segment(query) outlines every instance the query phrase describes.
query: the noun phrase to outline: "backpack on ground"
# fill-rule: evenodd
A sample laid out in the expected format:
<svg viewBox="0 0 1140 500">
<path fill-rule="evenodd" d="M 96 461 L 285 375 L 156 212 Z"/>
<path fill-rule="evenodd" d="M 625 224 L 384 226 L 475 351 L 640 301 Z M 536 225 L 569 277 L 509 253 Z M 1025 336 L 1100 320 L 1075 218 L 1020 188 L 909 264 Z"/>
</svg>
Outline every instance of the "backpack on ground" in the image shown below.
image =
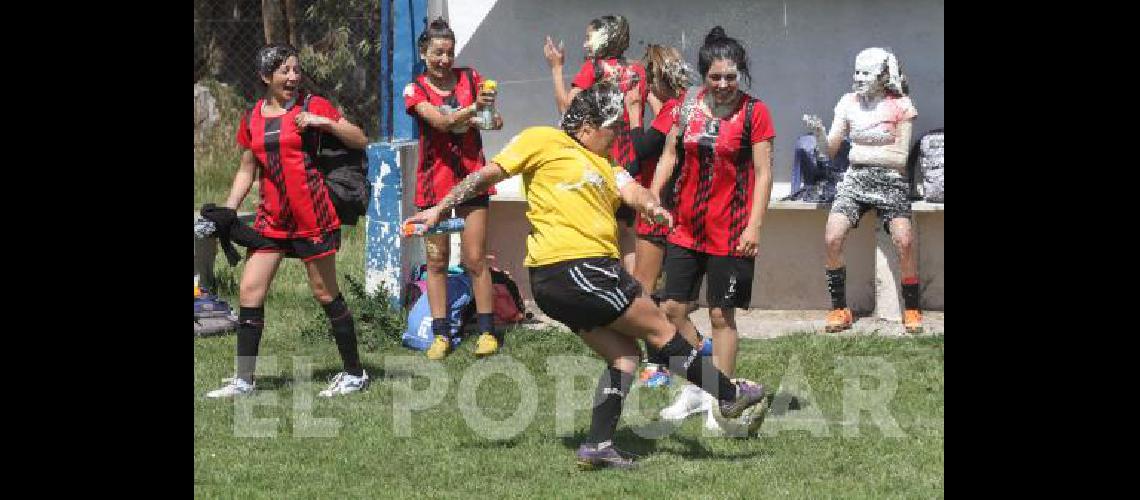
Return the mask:
<svg viewBox="0 0 1140 500">
<path fill-rule="evenodd" d="M 453 344 L 458 344 L 462 337 L 463 326 L 470 312 L 473 299 L 470 278 L 464 273 L 452 274 L 449 269 L 447 280 L 448 318 L 450 322 L 450 332 Z M 402 338 L 403 345 L 409 348 L 422 351 L 428 349 L 433 340 L 432 323 L 432 317 L 426 293 L 422 293 L 416 300 L 409 312 L 407 320 L 407 328 Z"/>
</svg>

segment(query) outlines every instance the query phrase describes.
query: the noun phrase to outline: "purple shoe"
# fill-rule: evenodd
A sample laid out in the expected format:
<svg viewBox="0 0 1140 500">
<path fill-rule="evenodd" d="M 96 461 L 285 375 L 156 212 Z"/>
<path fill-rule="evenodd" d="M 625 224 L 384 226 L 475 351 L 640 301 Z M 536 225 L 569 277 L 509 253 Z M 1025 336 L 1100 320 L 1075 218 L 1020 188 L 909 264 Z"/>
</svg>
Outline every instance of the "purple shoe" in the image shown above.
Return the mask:
<svg viewBox="0 0 1140 500">
<path fill-rule="evenodd" d="M 733 380 L 737 389 L 737 397 L 731 401 L 721 401 L 718 405 L 720 413 L 723 418 L 734 418 L 738 417 L 748 408 L 759 403 L 765 399 L 765 390 L 763 385 L 749 381 L 745 379 L 738 378 Z"/>
<path fill-rule="evenodd" d="M 577 464 L 580 470 L 594 470 L 609 467 L 619 469 L 631 469 L 636 467 L 635 462 L 630 458 L 623 457 L 621 452 L 614 448 L 609 440 L 598 445 L 582 444 L 577 451 Z"/>
</svg>

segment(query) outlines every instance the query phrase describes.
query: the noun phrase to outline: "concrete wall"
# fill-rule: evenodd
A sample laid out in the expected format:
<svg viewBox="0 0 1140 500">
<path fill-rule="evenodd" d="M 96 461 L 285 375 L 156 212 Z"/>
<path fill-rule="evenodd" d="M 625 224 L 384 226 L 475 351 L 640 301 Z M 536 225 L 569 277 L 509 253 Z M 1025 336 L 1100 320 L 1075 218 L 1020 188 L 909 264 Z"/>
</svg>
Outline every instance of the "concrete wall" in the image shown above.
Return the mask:
<svg viewBox="0 0 1140 500">
<path fill-rule="evenodd" d="M 749 91 L 764 100 L 771 109 L 777 132 L 774 198 L 785 194 L 791 175 L 792 150 L 796 136 L 804 132 L 799 117 L 806 112 L 818 113 L 829 123 L 836 99 L 850 89 L 854 55 L 867 46 L 889 46 L 897 53 L 910 82 L 911 97 L 919 111 L 915 134 L 944 124 L 944 2 L 940 0 L 854 0 L 840 3 L 821 0 L 725 0 L 717 2 L 666 0 L 556 2 L 547 0 L 430 0 L 427 12 L 447 15 L 457 33 L 457 65 L 473 66 L 487 77 L 500 81 L 498 107 L 507 122 L 502 131 L 484 133 L 485 152 L 490 159 L 523 127 L 557 124 L 549 69 L 542 55 L 542 42 L 546 34 L 565 41 L 567 52 L 566 83 L 578 69 L 586 23 L 593 18 L 608 14 L 624 14 L 631 22 L 630 58 L 640 58 L 648 42 L 678 46 L 695 68 L 700 44 L 711 27 L 720 24 L 747 49 L 753 81 Z M 752 307 L 764 309 L 826 309 L 829 303 L 822 269 L 824 260 L 822 237 L 827 210 L 770 209 L 766 219 L 756 271 Z M 512 200 L 513 182 L 499 186 L 504 198 L 491 202 L 488 249 L 515 278 L 525 296 L 530 299 L 529 277 L 522 264 L 525 253 L 525 237 L 530 227 L 525 218 L 526 202 Z M 919 234 L 920 276 L 924 284 L 923 308 L 944 311 L 944 212 L 915 212 Z M 848 302 L 855 310 L 868 311 L 874 309 L 875 217 L 870 214 L 847 242 Z M 422 261 L 422 249 L 409 247 L 400 262 L 405 270 Z M 410 171 L 392 173 L 403 178 L 403 196 L 410 196 Z"/>
<path fill-rule="evenodd" d="M 641 58 L 647 43 L 661 43 L 681 47 L 686 59 L 696 69 L 698 49 L 710 28 L 718 24 L 746 47 L 753 79 L 750 92 L 764 100 L 771 109 L 777 132 L 775 182 L 789 183 L 794 139 L 804 131 L 799 117 L 807 111 L 821 115 L 829 125 L 837 98 L 850 89 L 854 56 L 867 46 L 887 46 L 895 50 L 910 81 L 911 96 L 919 112 L 915 129 L 916 133 L 944 125 L 944 2 L 940 0 L 854 0 L 842 2 L 819 0 L 725 0 L 714 2 L 694 2 L 687 0 L 648 0 L 628 1 L 578 0 L 571 2 L 523 0 L 450 0 L 444 5 L 462 43 L 456 64 L 473 66 L 486 76 L 500 81 L 499 109 L 507 122 L 503 131 L 483 133 L 488 158 L 498 152 L 513 135 L 527 126 L 557 123 L 549 69 L 541 51 L 544 35 L 564 40 L 567 49 L 566 84 L 580 66 L 585 26 L 590 19 L 608 14 L 623 14 L 631 21 L 631 43 L 626 57 Z M 487 12 L 480 23 L 470 22 L 483 12 Z M 782 194 L 780 185 L 773 194 Z"/>
</svg>

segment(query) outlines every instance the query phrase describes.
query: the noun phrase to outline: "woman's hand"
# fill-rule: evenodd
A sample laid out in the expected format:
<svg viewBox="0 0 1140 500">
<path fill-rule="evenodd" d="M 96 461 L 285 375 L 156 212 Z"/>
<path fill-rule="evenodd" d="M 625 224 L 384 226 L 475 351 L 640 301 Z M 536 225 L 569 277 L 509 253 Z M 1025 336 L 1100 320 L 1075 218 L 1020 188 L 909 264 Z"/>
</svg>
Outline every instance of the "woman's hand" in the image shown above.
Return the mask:
<svg viewBox="0 0 1140 500">
<path fill-rule="evenodd" d="M 421 211 L 405 220 L 402 226 L 413 223 L 425 224 L 428 228 L 435 226 L 439 221 L 441 217 L 441 212 L 438 206 L 437 206 Z"/>
<path fill-rule="evenodd" d="M 664 224 L 671 228 L 674 226 L 674 221 L 671 212 L 655 202 L 650 202 L 646 204 L 645 209 L 642 214 L 649 222 L 656 224 Z"/>
<path fill-rule="evenodd" d="M 624 95 L 624 102 L 627 112 L 631 119 L 631 128 L 632 126 L 641 127 L 640 118 L 642 115 L 642 101 L 640 93 L 636 85 L 633 85 Z M 632 123 L 632 122 L 635 117 L 637 118 L 637 123 Z"/>
<path fill-rule="evenodd" d="M 548 35 L 545 40 L 544 49 L 544 54 L 547 61 L 551 68 L 560 67 L 564 66 L 564 58 L 565 54 L 563 42 L 561 40 L 557 46 L 555 46 L 553 41 Z"/>
<path fill-rule="evenodd" d="M 476 99 L 476 103 L 479 108 L 489 106 L 494 104 L 496 99 L 497 91 L 491 90 L 486 91 L 481 91 L 478 95 Z"/>
<path fill-rule="evenodd" d="M 809 131 L 814 132 L 824 133 L 824 126 L 820 118 L 815 115 L 805 114 L 802 118 L 805 125 Z"/>
<path fill-rule="evenodd" d="M 326 117 L 311 113 L 302 111 L 295 118 L 295 123 L 298 129 L 303 132 L 308 127 L 312 126 L 324 131 L 330 131 L 333 124 L 332 120 Z"/>
<path fill-rule="evenodd" d="M 759 229 L 750 225 L 745 227 L 740 236 L 739 242 L 735 250 L 739 254 L 746 257 L 755 257 L 758 253 Z"/>
</svg>

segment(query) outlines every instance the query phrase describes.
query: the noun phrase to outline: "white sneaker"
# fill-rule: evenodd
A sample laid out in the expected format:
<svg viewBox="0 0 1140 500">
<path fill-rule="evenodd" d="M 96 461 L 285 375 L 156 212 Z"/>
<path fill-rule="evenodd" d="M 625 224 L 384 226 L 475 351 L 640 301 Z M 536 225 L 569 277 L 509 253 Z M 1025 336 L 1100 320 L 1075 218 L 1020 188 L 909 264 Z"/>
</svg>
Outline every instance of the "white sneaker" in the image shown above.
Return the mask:
<svg viewBox="0 0 1140 500">
<path fill-rule="evenodd" d="M 225 398 L 248 394 L 252 393 L 255 387 L 255 383 L 251 383 L 237 377 L 223 379 L 224 386 L 220 388 L 207 393 L 205 397 L 212 398 Z"/>
<path fill-rule="evenodd" d="M 358 377 L 345 372 L 341 372 L 336 375 L 326 389 L 319 392 L 318 395 L 322 397 L 330 397 L 338 395 L 342 395 L 360 391 L 368 384 L 369 379 L 366 371 L 362 371 L 362 376 Z"/>
<path fill-rule="evenodd" d="M 686 383 L 673 403 L 659 411 L 659 417 L 664 420 L 678 421 L 683 420 L 690 415 L 706 411 L 711 407 L 710 400 L 716 399 L 697 386 L 690 383 Z"/>
</svg>

